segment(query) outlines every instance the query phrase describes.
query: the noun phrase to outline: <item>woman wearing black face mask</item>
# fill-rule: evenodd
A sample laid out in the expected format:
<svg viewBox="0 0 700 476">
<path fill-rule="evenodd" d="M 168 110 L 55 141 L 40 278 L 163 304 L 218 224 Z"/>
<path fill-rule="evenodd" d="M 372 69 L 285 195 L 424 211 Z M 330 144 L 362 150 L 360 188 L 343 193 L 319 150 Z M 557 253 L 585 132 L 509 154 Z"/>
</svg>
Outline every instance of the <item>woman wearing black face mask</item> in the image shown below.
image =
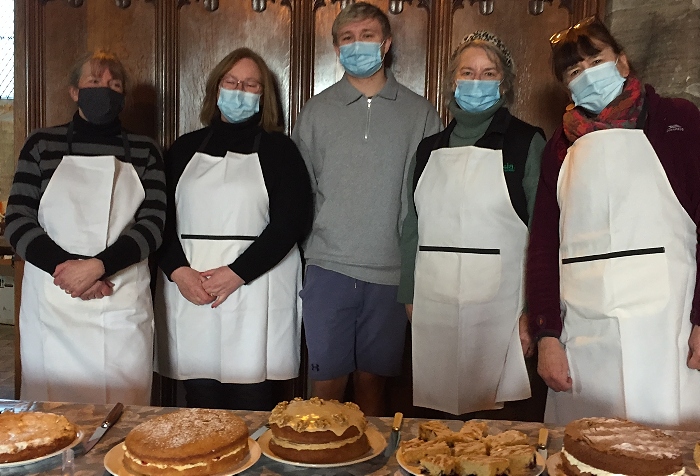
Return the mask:
<svg viewBox="0 0 700 476">
<path fill-rule="evenodd" d="M 26 262 L 20 311 L 22 375 L 22 399 L 102 403 L 149 404 L 152 370 L 153 323 L 147 258 L 161 243 L 165 214 L 165 184 L 162 156 L 156 144 L 147 137 L 127 133 L 121 126 L 118 116 L 123 107 L 126 76 L 123 66 L 114 55 L 102 51 L 82 57 L 71 73 L 70 95 L 79 108 L 68 124 L 35 131 L 29 136 L 21 152 L 8 202 L 6 235 L 17 252 Z"/>
<path fill-rule="evenodd" d="M 301 283 L 301 261 L 297 245 L 308 228 L 311 215 L 311 190 L 307 170 L 295 144 L 281 132 L 280 115 L 273 75 L 262 58 L 248 48 L 239 48 L 230 53 L 214 67 L 207 80 L 200 118 L 205 127 L 181 136 L 167 152 L 168 216 L 159 262 L 165 276 L 156 305 L 158 372 L 175 379 L 184 380 L 188 407 L 260 410 L 270 410 L 279 400 L 279 381 L 294 378 L 299 372 L 301 319 L 298 294 Z"/>
<path fill-rule="evenodd" d="M 561 424 L 577 418 L 596 416 L 622 417 L 663 427 L 696 427 L 700 422 L 700 405 L 696 402 L 700 387 L 700 290 L 696 276 L 700 263 L 697 251 L 700 219 L 700 146 L 700 113 L 695 105 L 683 99 L 662 97 L 635 76 L 622 49 L 604 25 L 592 17 L 551 37 L 555 77 L 569 89 L 574 104 L 564 114 L 562 126 L 555 132 L 544 153 L 528 251 L 527 282 L 530 326 L 538 343 L 538 371 L 550 388 L 544 420 Z"/>
</svg>

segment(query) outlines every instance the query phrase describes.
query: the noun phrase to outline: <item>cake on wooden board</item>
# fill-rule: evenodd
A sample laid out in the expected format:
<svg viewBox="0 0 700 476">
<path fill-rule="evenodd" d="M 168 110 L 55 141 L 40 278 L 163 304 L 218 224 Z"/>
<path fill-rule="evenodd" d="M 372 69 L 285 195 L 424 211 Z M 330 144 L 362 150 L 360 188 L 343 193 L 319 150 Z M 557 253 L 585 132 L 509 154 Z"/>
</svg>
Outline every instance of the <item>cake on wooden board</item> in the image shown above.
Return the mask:
<svg viewBox="0 0 700 476">
<path fill-rule="evenodd" d="M 576 476 L 580 475 L 609 473 L 634 476 L 680 475 L 684 472 L 682 456 L 677 439 L 660 431 L 626 420 L 611 418 L 583 418 L 570 423 L 565 427 L 564 445 L 562 452 L 562 469 L 567 475 Z"/>
<path fill-rule="evenodd" d="M 126 469 L 134 473 L 152 476 L 199 476 L 219 473 L 231 468 L 242 461 L 249 454 L 248 445 L 248 430 L 244 421 L 230 411 L 192 408 L 180 410 L 153 418 L 140 424 L 131 430 L 124 441 L 124 454 L 123 463 Z"/>
<path fill-rule="evenodd" d="M 352 402 L 341 403 L 335 400 L 325 400 L 315 397 L 308 400 L 297 398 L 288 402 L 281 402 L 272 410 L 269 420 L 269 424 L 272 435 L 269 444 L 270 450 L 280 458 L 301 463 L 320 464 L 342 463 L 356 459 L 370 451 L 370 445 L 365 433 L 367 422 L 362 411 Z"/>
<path fill-rule="evenodd" d="M 15 413 L 8 412 L 0 414 L 0 463 L 5 463 L 25 461 L 47 455 L 69 446 L 77 438 L 77 427 L 63 416 L 51 413 L 30 412 Z"/>
</svg>

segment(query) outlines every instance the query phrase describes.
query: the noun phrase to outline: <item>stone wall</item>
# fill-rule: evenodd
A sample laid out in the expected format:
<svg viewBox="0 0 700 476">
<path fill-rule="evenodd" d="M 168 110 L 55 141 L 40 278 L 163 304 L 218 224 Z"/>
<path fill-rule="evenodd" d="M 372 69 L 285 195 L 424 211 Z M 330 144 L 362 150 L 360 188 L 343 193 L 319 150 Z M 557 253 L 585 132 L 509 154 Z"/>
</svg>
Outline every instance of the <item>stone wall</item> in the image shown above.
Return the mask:
<svg viewBox="0 0 700 476">
<path fill-rule="evenodd" d="M 683 97 L 700 106 L 700 0 L 607 0 L 607 9 L 606 22 L 616 39 L 621 43 L 639 76 L 646 82 L 654 86 L 661 95 Z"/>
</svg>

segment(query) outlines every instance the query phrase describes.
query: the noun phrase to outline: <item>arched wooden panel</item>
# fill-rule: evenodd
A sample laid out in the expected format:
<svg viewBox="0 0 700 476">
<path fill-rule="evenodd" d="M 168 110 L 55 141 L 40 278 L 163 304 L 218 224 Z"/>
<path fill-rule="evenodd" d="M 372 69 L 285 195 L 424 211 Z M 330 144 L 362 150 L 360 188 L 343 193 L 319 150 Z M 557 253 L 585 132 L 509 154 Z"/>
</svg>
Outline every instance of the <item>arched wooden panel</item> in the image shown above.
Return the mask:
<svg viewBox="0 0 700 476">
<path fill-rule="evenodd" d="M 92 1 L 84 2 L 82 7 L 76 8 L 63 1 L 46 2 L 41 10 L 43 21 L 43 62 L 40 66 L 44 78 L 51 78 L 45 82 L 45 98 L 44 125 L 48 126 L 68 122 L 76 108 L 68 93 L 69 73 L 76 60 L 86 52 L 103 49 L 113 52 L 122 60 L 130 77 L 125 111 L 120 115 L 126 128 L 152 137 L 156 135 L 157 97 L 155 77 L 155 38 L 153 34 L 155 23 L 155 4 L 135 0 L 128 9 L 119 8 L 113 1 Z"/>
<path fill-rule="evenodd" d="M 485 16 L 479 13 L 478 4 L 470 5 L 466 3 L 454 12 L 451 42 L 451 51 L 460 43 L 465 36 L 476 30 L 487 30 L 499 36 L 510 50 L 516 66 L 515 102 L 510 109 L 515 115 L 526 121 L 543 128 L 548 137 L 561 121 L 561 114 L 568 101 L 568 95 L 555 79 L 551 71 L 551 48 L 548 40 L 552 33 L 567 28 L 570 24 L 570 13 L 567 9 L 554 6 L 547 6 L 542 14 L 535 16 L 528 14 L 526 1 L 510 1 L 506 7 L 503 1 L 495 1 L 494 13 Z"/>
<path fill-rule="evenodd" d="M 202 127 L 199 117 L 207 76 L 217 63 L 233 50 L 239 47 L 248 47 L 260 54 L 276 76 L 279 84 L 281 102 L 287 127 L 290 121 L 290 59 L 291 9 L 284 4 L 268 2 L 263 12 L 255 12 L 250 1 L 220 2 L 218 10 L 211 12 L 196 3 L 184 5 L 180 8 L 178 17 L 179 23 L 179 126 L 178 134 L 180 135 Z"/>
</svg>

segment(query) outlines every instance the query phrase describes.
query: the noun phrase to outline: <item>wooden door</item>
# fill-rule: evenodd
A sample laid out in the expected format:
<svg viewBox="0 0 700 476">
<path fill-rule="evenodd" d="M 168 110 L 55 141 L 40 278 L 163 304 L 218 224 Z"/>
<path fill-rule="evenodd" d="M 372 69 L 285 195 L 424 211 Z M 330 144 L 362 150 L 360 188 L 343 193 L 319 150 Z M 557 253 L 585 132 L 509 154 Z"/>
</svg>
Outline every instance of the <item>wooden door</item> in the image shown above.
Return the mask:
<svg viewBox="0 0 700 476">
<path fill-rule="evenodd" d="M 154 137 L 165 148 L 180 135 L 200 127 L 198 116 L 207 76 L 214 65 L 230 51 L 244 45 L 260 53 L 277 76 L 286 128 L 289 133 L 306 99 L 333 84 L 342 74 L 331 43 L 331 25 L 344 0 L 24 0 L 15 2 L 16 46 L 15 146 L 18 153 L 27 134 L 35 128 L 68 122 L 75 108 L 68 95 L 68 72 L 77 58 L 86 51 L 103 48 L 117 52 L 133 77 L 122 119 L 128 129 Z M 536 16 L 528 14 L 529 0 L 493 0 L 494 12 L 487 16 L 479 14 L 480 0 L 368 0 L 389 13 L 393 31 L 392 68 L 398 81 L 434 102 L 446 123 L 449 118 L 442 93 L 448 56 L 465 35 L 477 29 L 487 29 L 501 36 L 512 52 L 518 68 L 517 99 L 513 109 L 515 114 L 552 132 L 566 103 L 566 94 L 555 85 L 549 67 L 549 35 L 590 14 L 604 12 L 604 0 L 541 0 L 545 12 Z M 395 382 L 393 394 L 403 396 L 392 400 L 392 410 L 410 405 L 410 367 L 405 366 L 404 377 Z M 165 391 L 154 403 L 172 403 L 173 394 Z M 21 270 L 18 266 L 16 291 L 21 292 Z M 302 393 L 303 384 L 293 391 Z"/>
</svg>

